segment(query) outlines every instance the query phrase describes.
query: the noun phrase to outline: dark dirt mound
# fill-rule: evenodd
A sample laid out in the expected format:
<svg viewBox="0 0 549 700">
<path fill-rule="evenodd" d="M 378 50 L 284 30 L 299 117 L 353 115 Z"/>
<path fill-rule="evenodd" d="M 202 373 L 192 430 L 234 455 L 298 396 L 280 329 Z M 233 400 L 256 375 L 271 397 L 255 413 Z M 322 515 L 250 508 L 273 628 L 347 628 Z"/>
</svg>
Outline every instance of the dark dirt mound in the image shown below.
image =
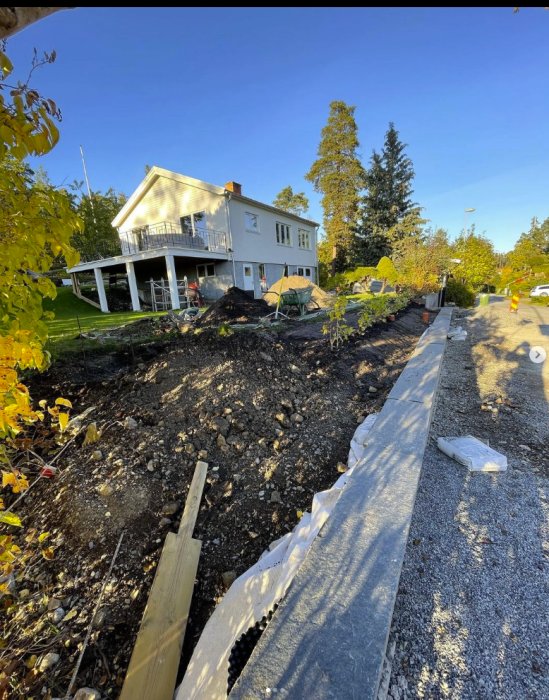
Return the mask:
<svg viewBox="0 0 549 700">
<path fill-rule="evenodd" d="M 252 298 L 244 291 L 237 287 L 231 287 L 224 295 L 213 304 L 202 316 L 196 324 L 200 326 L 205 326 L 216 325 L 227 322 L 232 323 L 245 323 L 257 321 L 260 318 L 267 315 L 270 311 L 268 304 L 262 300 Z"/>
</svg>

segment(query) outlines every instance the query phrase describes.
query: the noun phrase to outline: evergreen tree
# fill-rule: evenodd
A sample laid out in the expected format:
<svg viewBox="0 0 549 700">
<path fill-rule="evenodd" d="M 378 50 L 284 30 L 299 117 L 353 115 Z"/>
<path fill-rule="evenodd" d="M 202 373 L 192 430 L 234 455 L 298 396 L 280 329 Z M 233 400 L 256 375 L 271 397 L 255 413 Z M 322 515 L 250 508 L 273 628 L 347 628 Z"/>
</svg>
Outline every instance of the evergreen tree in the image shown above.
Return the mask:
<svg viewBox="0 0 549 700">
<path fill-rule="evenodd" d="M 288 212 L 301 216 L 307 212 L 309 205 L 309 200 L 303 192 L 295 193 L 290 185 L 281 190 L 273 202 L 273 206 Z"/>
<path fill-rule="evenodd" d="M 365 185 L 366 174 L 357 154 L 359 144 L 354 116 L 355 108 L 341 101 L 333 101 L 330 105 L 330 113 L 327 125 L 323 128 L 318 151 L 318 157 L 305 177 L 313 184 L 316 191 L 322 193 L 323 223 L 327 244 L 331 252 L 332 275 L 348 267 L 353 256 L 359 209 L 360 193 Z"/>
<path fill-rule="evenodd" d="M 367 193 L 363 200 L 361 223 L 359 231 L 357 253 L 361 262 L 372 264 L 381 252 L 383 256 L 391 253 L 393 243 L 408 234 L 405 229 L 399 230 L 399 224 L 413 213 L 419 218 L 419 210 L 411 198 L 413 192 L 412 183 L 414 172 L 412 161 L 405 154 L 406 145 L 401 142 L 397 131 L 391 121 L 385 136 L 385 142 L 381 153 L 373 151 L 367 177 Z"/>
</svg>

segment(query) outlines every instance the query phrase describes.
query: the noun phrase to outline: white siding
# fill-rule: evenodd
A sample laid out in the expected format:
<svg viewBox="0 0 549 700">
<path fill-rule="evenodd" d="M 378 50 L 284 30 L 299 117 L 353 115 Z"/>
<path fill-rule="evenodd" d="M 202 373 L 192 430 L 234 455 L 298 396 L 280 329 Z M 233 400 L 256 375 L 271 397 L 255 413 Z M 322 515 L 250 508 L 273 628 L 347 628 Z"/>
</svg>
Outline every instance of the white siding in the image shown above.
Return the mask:
<svg viewBox="0 0 549 700">
<path fill-rule="evenodd" d="M 120 228 L 122 232 L 136 227 L 164 222 L 174 222 L 178 223 L 181 216 L 202 211 L 206 211 L 206 221 L 204 227 L 210 230 L 227 232 L 227 219 L 226 215 L 224 197 L 196 187 L 190 186 L 164 176 L 159 176 L 128 216 Z"/>
<path fill-rule="evenodd" d="M 316 239 L 315 228 L 283 213 L 279 214 L 232 198 L 229 204 L 231 228 L 235 260 L 249 262 L 287 264 L 291 266 L 299 266 L 316 267 Z M 291 238 L 291 246 L 277 244 L 276 233 L 276 222 L 280 222 L 290 226 Z M 250 232 L 245 229 L 245 212 L 256 214 L 259 219 L 259 233 Z M 310 234 L 311 250 L 306 250 L 298 247 L 298 229 L 308 230 Z"/>
</svg>

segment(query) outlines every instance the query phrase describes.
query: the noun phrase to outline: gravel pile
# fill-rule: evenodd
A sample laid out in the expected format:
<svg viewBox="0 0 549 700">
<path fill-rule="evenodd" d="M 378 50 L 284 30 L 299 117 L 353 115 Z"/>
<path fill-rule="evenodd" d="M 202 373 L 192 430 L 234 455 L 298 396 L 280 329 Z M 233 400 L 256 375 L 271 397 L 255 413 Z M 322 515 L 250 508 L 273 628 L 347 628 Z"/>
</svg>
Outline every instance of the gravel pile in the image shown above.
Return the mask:
<svg viewBox="0 0 549 700">
<path fill-rule="evenodd" d="M 521 347 L 522 338 L 511 327 L 506 305 L 501 304 L 483 311 L 454 314 L 453 325 L 463 324 L 469 334 L 465 342 L 448 342 L 429 443 L 426 453 L 396 602 L 389 645 L 394 651 L 388 699 L 399 700 L 406 698 L 549 698 L 549 546 L 547 481 L 549 432 L 542 376 L 547 384 L 547 368 L 534 367 Z M 472 434 L 508 456 L 508 472 L 498 474 L 472 474 L 436 449 L 436 437 Z M 527 326 L 535 334 L 536 324 Z M 536 415 L 531 406 L 540 408 Z"/>
</svg>

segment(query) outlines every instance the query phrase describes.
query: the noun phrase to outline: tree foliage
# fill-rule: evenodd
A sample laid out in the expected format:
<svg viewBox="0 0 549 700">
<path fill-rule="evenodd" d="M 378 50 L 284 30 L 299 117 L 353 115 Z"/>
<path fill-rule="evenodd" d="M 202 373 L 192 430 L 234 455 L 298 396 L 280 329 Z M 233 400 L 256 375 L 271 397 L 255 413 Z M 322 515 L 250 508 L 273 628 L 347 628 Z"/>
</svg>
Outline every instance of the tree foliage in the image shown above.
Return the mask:
<svg viewBox="0 0 549 700">
<path fill-rule="evenodd" d="M 292 187 L 289 185 L 280 191 L 273 202 L 273 206 L 298 216 L 303 216 L 307 211 L 309 207 L 309 201 L 304 192 L 294 193 Z"/>
<path fill-rule="evenodd" d="M 120 253 L 119 238 L 116 229 L 110 224 L 127 201 L 127 197 L 121 193 L 117 193 L 113 188 L 109 188 L 104 194 L 98 191 L 91 193 L 91 197 L 82 193 L 75 203 L 76 211 L 82 222 L 82 229 L 76 232 L 72 240 L 73 245 L 83 257 L 94 256 L 94 260 L 100 257 L 109 257 Z M 76 183 L 77 187 L 81 183 Z"/>
<path fill-rule="evenodd" d="M 381 293 L 384 293 L 385 289 L 388 284 L 392 285 L 395 284 L 398 278 L 398 273 L 392 260 L 384 255 L 379 261 L 377 267 L 377 271 L 382 283 Z"/>
<path fill-rule="evenodd" d="M 473 226 L 469 233 L 462 233 L 455 241 L 453 247 L 454 257 L 460 259 L 461 263 L 457 264 L 453 270 L 454 277 L 475 290 L 479 289 L 482 285 L 488 283 L 495 272 L 497 267 L 497 261 L 492 242 L 482 235 L 476 234 Z"/>
<path fill-rule="evenodd" d="M 398 226 L 412 214 L 419 219 L 419 210 L 412 200 L 414 171 L 412 162 L 405 152 L 406 145 L 400 141 L 398 132 L 391 121 L 385 136 L 384 146 L 380 154 L 373 150 L 367 176 L 367 191 L 362 203 L 361 225 L 359 235 L 361 259 L 368 262 L 382 249 L 386 255 L 391 253 L 393 242 L 410 234 L 405 230 L 401 230 Z"/>
<path fill-rule="evenodd" d="M 56 290 L 52 282 L 41 275 L 49 270 L 54 260 L 61 255 L 71 264 L 75 264 L 79 258 L 70 243 L 71 236 L 78 227 L 78 218 L 71 208 L 68 195 L 39 178 L 38 182 L 22 159 L 29 155 L 39 156 L 48 152 L 58 140 L 58 131 L 54 121 L 60 120 L 60 113 L 53 100 L 42 97 L 28 86 L 34 68 L 55 61 L 55 54 L 45 54 L 41 60 L 35 55 L 29 77 L 25 82 L 7 83 L 14 68 L 5 53 L 0 52 L 0 209 L 1 213 L 0 238 L 2 253 L 0 264 L 0 436 L 4 440 L 14 437 L 24 425 L 41 417 L 40 412 L 33 409 L 28 390 L 19 379 L 19 371 L 30 368 L 43 369 L 47 366 L 49 358 L 43 347 L 47 336 L 41 299 L 55 296 Z M 6 447 L 4 442 L 0 447 L 0 459 L 6 459 Z"/>
<path fill-rule="evenodd" d="M 366 174 L 357 154 L 359 143 L 354 115 L 355 108 L 341 101 L 333 101 L 330 105 L 330 112 L 327 125 L 323 128 L 318 151 L 318 157 L 305 177 L 313 184 L 316 191 L 322 193 L 323 223 L 328 247 L 331 251 L 332 274 L 348 267 L 354 252 L 354 242 L 357 225 L 360 193 L 365 185 Z"/>
<path fill-rule="evenodd" d="M 399 275 L 398 282 L 418 294 L 433 292 L 439 288 L 441 275 L 448 270 L 451 256 L 451 249 L 446 231 L 441 229 L 422 235 L 410 235 L 400 240 L 395 244 L 394 259 Z"/>
</svg>

